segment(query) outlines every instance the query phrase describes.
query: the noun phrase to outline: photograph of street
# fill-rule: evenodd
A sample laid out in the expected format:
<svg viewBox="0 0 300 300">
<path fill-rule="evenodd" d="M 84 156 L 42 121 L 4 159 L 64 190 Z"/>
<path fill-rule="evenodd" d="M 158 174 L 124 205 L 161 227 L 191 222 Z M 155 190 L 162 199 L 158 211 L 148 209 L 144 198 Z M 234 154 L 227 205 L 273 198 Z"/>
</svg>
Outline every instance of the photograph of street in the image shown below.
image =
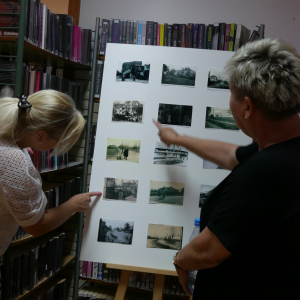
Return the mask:
<svg viewBox="0 0 300 300">
<path fill-rule="evenodd" d="M 174 165 L 186 167 L 188 164 L 188 151 L 184 147 L 173 145 L 168 146 L 162 142 L 156 142 L 154 151 L 153 164 Z"/>
<path fill-rule="evenodd" d="M 105 219 L 101 218 L 100 220 L 98 233 L 98 237 L 97 241 L 100 242 L 104 242 L 115 243 L 131 245 L 132 243 L 133 232 L 134 226 L 134 222 L 132 221 L 113 220 L 109 219 Z"/>
<path fill-rule="evenodd" d="M 170 85 L 181 85 L 193 87 L 195 86 L 196 74 L 197 68 L 196 66 L 192 66 L 168 64 L 164 64 L 163 63 L 161 84 Z"/>
<path fill-rule="evenodd" d="M 210 196 L 211 192 L 215 187 L 216 186 L 206 185 L 201 185 L 200 191 L 199 202 L 199 207 L 201 208 L 203 205 L 205 200 Z"/>
<path fill-rule="evenodd" d="M 183 227 L 179 226 L 162 225 L 154 224 L 149 224 L 148 226 L 147 241 L 146 247 L 149 248 L 156 248 L 165 249 L 180 250 L 182 246 L 182 239 Z"/>
<path fill-rule="evenodd" d="M 159 105 L 158 116 L 158 121 L 162 124 L 174 125 L 187 126 L 191 127 L 192 115 L 193 106 L 184 105 L 180 105 L 164 104 L 160 103 Z"/>
<path fill-rule="evenodd" d="M 227 75 L 224 71 L 212 69 L 210 69 L 208 73 L 208 80 L 207 87 L 208 89 L 219 90 L 229 90 L 228 76 Z"/>
<path fill-rule="evenodd" d="M 149 81 L 150 69 L 150 63 L 141 61 L 129 61 L 131 62 L 118 61 L 117 69 L 116 74 L 116 81 L 121 81 L 143 83 L 148 83 Z"/>
<path fill-rule="evenodd" d="M 109 178 L 105 178 L 104 181 L 103 196 L 102 196 L 104 200 L 120 200 L 128 202 L 136 202 L 137 196 L 138 184 L 138 180 L 131 179 Z"/>
<path fill-rule="evenodd" d="M 184 193 L 184 188 L 185 184 L 183 183 L 173 182 L 155 181 L 151 180 L 150 185 L 150 192 L 149 203 L 152 204 L 160 204 L 179 205 L 183 205 Z"/>
<path fill-rule="evenodd" d="M 211 107 L 207 107 L 206 110 L 205 128 L 215 129 L 236 130 L 238 131 L 239 129 L 237 126 L 232 114 L 231 110 L 228 108 Z"/>
<path fill-rule="evenodd" d="M 223 169 L 223 168 L 214 163 L 207 160 L 203 160 L 203 169 Z"/>
<path fill-rule="evenodd" d="M 117 101 L 117 100 L 113 102 L 112 121 L 117 122 L 128 122 L 139 123 L 143 123 L 143 110 L 144 102 L 136 101 Z"/>
<path fill-rule="evenodd" d="M 118 160 L 130 162 L 139 162 L 140 148 L 141 141 L 139 140 L 124 139 L 116 138 L 107 138 L 107 146 L 106 159 L 109 160 Z"/>
</svg>

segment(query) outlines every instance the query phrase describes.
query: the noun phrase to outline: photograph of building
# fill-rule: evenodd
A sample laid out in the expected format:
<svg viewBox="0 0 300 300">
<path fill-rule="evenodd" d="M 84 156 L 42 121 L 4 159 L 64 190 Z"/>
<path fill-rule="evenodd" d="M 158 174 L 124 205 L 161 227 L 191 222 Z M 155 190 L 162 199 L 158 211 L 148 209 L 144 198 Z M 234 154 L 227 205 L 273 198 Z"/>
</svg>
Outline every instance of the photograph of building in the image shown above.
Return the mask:
<svg viewBox="0 0 300 300">
<path fill-rule="evenodd" d="M 180 250 L 182 246 L 182 239 L 183 227 L 179 226 L 162 225 L 154 224 L 149 224 L 148 226 L 147 241 L 146 247 L 149 248 L 156 248 L 165 249 Z"/>
<path fill-rule="evenodd" d="M 149 81 L 150 69 L 150 64 L 146 62 L 140 61 L 129 61 L 131 62 L 118 61 L 118 64 L 116 74 L 116 81 L 136 82 L 141 83 L 148 83 Z"/>
<path fill-rule="evenodd" d="M 228 108 L 211 107 L 207 107 L 206 110 L 205 128 L 215 129 L 236 130 L 238 131 L 239 129 L 237 126 L 232 114 L 231 110 Z"/>
<path fill-rule="evenodd" d="M 106 159 L 109 160 L 119 160 L 131 162 L 139 162 L 140 149 L 140 145 L 141 141 L 139 140 L 124 139 L 114 138 L 107 138 L 107 146 Z"/>
<path fill-rule="evenodd" d="M 175 64 L 163 64 L 162 72 L 162 76 L 161 83 L 167 85 L 181 85 L 193 87 L 195 86 L 196 75 L 197 67 L 195 66 L 173 65 Z"/>
<path fill-rule="evenodd" d="M 117 122 L 128 122 L 139 123 L 143 123 L 143 110 L 144 102 L 136 101 L 119 101 L 115 100 L 113 104 L 112 119 L 112 121 Z"/>
<path fill-rule="evenodd" d="M 201 185 L 200 191 L 199 202 L 199 207 L 202 207 L 204 203 L 204 202 L 207 198 L 208 197 L 210 196 L 211 192 L 215 187 L 216 186 L 206 185 Z"/>
<path fill-rule="evenodd" d="M 193 106 L 183 105 L 163 104 L 161 103 L 159 104 L 158 117 L 158 121 L 162 124 L 174 125 L 187 126 L 191 127 L 192 118 L 192 114 Z"/>
<path fill-rule="evenodd" d="M 156 142 L 154 151 L 153 164 L 174 165 L 186 167 L 188 163 L 188 151 L 183 147 L 172 145 L 168 146 L 162 142 Z"/>
<path fill-rule="evenodd" d="M 104 181 L 103 196 L 102 196 L 104 200 L 120 200 L 130 202 L 136 202 L 137 196 L 138 184 L 138 180 L 131 179 L 109 178 L 105 178 Z"/>
<path fill-rule="evenodd" d="M 151 180 L 150 185 L 150 192 L 149 203 L 152 204 L 160 204 L 179 205 L 183 205 L 184 194 L 184 190 L 185 184 L 183 183 L 173 182 L 155 181 Z"/>
<path fill-rule="evenodd" d="M 227 74 L 223 71 L 212 69 L 210 69 L 208 73 L 208 77 L 207 88 L 210 89 L 225 90 L 229 90 L 229 87 L 228 78 Z"/>
<path fill-rule="evenodd" d="M 104 242 L 115 243 L 131 245 L 132 243 L 133 232 L 134 226 L 134 222 L 130 221 L 114 220 L 101 218 L 100 221 L 99 226 L 98 237 L 97 241 L 100 242 Z"/>
</svg>

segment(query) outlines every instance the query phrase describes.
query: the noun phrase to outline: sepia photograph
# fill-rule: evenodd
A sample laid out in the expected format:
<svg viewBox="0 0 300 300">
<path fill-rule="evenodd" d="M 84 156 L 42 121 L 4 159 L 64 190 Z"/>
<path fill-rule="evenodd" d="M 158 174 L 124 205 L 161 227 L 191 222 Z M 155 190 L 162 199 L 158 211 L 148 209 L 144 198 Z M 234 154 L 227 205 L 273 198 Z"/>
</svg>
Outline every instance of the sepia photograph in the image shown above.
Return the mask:
<svg viewBox="0 0 300 300">
<path fill-rule="evenodd" d="M 159 105 L 158 116 L 158 121 L 162 124 L 173 125 L 186 126 L 190 127 L 191 126 L 192 118 L 192 112 L 193 106 L 181 105 L 164 104 L 160 103 Z"/>
<path fill-rule="evenodd" d="M 207 160 L 203 160 L 203 169 L 223 169 L 223 168 L 212 162 Z"/>
<path fill-rule="evenodd" d="M 195 86 L 196 75 L 197 67 L 195 66 L 180 65 L 168 64 L 164 64 L 163 63 L 161 84 L 170 85 L 181 85 L 193 87 Z"/>
<path fill-rule="evenodd" d="M 238 131 L 239 129 L 237 126 L 232 114 L 231 110 L 228 108 L 211 107 L 207 107 L 206 110 L 205 128 L 216 129 L 234 130 Z"/>
<path fill-rule="evenodd" d="M 162 225 L 154 224 L 149 224 L 148 226 L 147 241 L 146 247 L 149 248 L 156 248 L 165 249 L 180 250 L 182 246 L 182 239 L 183 227 L 179 226 Z"/>
<path fill-rule="evenodd" d="M 133 232 L 134 226 L 134 222 L 132 221 L 113 220 L 109 219 L 105 219 L 101 218 L 100 221 L 99 226 L 98 237 L 97 241 L 100 242 L 116 243 L 123 244 L 131 245 L 132 243 Z"/>
<path fill-rule="evenodd" d="M 208 89 L 217 90 L 228 90 L 229 92 L 229 87 L 228 78 L 227 74 L 223 71 L 220 70 L 210 69 L 208 73 L 208 80 L 207 87 Z"/>
<path fill-rule="evenodd" d="M 136 101 L 115 101 L 113 102 L 112 121 L 115 122 L 126 122 L 139 123 L 143 123 L 143 112 L 144 102 Z"/>
<path fill-rule="evenodd" d="M 153 161 L 154 164 L 173 165 L 181 166 L 186 167 L 188 164 L 188 150 L 183 147 L 175 145 L 170 145 L 169 147 L 165 144 L 162 142 L 156 142 L 155 147 Z"/>
<path fill-rule="evenodd" d="M 118 160 L 132 162 L 139 162 L 140 149 L 140 145 L 141 141 L 139 140 L 124 139 L 116 138 L 107 138 L 107 145 L 106 160 Z"/>
<path fill-rule="evenodd" d="M 173 182 L 155 181 L 151 180 L 150 185 L 150 192 L 149 203 L 152 204 L 160 204 L 179 205 L 183 205 L 184 191 L 185 184 L 183 183 Z"/>
<path fill-rule="evenodd" d="M 207 185 L 201 185 L 200 191 L 199 202 L 199 207 L 201 208 L 203 205 L 206 199 L 211 195 L 211 191 L 215 188 L 215 186 Z"/>
<path fill-rule="evenodd" d="M 141 61 L 129 61 L 131 62 L 118 61 L 118 64 L 116 74 L 116 81 L 136 82 L 143 83 L 148 83 L 149 81 L 150 67 L 150 63 L 145 62 Z"/>
<path fill-rule="evenodd" d="M 130 202 L 136 202 L 137 196 L 138 184 L 138 180 L 131 179 L 109 178 L 105 178 L 104 182 L 103 197 L 104 200 L 120 200 Z"/>
</svg>

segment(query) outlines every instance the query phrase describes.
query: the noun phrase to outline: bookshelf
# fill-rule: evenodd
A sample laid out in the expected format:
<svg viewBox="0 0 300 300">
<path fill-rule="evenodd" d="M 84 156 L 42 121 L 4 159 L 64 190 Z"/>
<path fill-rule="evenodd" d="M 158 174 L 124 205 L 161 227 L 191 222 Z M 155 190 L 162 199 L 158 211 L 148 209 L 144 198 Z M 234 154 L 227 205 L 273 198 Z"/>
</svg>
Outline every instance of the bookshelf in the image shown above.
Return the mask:
<svg viewBox="0 0 300 300">
<path fill-rule="evenodd" d="M 15 82 L 11 85 L 14 89 L 14 96 L 22 94 L 22 82 L 23 72 L 22 67 L 24 61 L 45 67 L 51 66 L 53 70 L 61 69 L 65 72 L 63 77 L 76 80 L 74 74 L 82 72 L 86 74 L 84 79 L 79 79 L 89 82 L 89 90 L 86 91 L 83 98 L 84 115 L 86 119 L 86 128 L 84 133 L 79 140 L 80 148 L 83 149 L 83 157 L 73 156 L 66 167 L 39 173 L 44 181 L 49 179 L 54 180 L 58 174 L 80 175 L 82 179 L 81 186 L 81 192 L 87 192 L 87 179 L 89 171 L 89 152 L 91 129 L 91 123 L 93 119 L 94 101 L 92 92 L 94 88 L 95 72 L 93 65 L 97 58 L 97 51 L 91 51 L 92 59 L 90 65 L 85 65 L 62 57 L 42 49 L 24 40 L 25 32 L 24 26 L 19 26 L 18 31 L 18 36 L 9 37 L 5 36 L 0 36 L 0 60 L 11 60 L 16 61 Z M 57 283 L 63 276 L 67 277 L 71 284 L 69 284 L 68 299 L 72 299 L 73 288 L 72 284 L 78 280 L 78 275 L 74 274 L 74 267 L 79 260 L 78 252 L 80 248 L 78 244 L 80 232 L 83 228 L 79 221 L 84 217 L 82 213 L 74 213 L 60 228 L 60 232 L 63 231 L 66 235 L 66 240 L 64 244 L 64 251 L 62 267 L 50 276 L 38 282 L 33 288 L 14 299 L 29 299 L 43 292 L 45 288 Z M 5 258 L 2 298 L 4 300 L 8 299 L 10 285 L 9 281 L 11 272 L 9 263 L 14 252 L 28 246 L 29 244 L 38 242 L 39 237 L 29 236 L 13 241 L 5 254 Z M 20 0 L 19 24 L 25 24 L 26 0 Z M 90 49 L 97 48 L 98 40 L 90 41 L 96 44 Z M 75 13 L 75 24 L 78 23 L 78 17 Z M 5 84 L 0 82 L 0 88 Z M 75 294 L 77 295 L 78 285 L 77 285 Z M 41 238 L 47 238 L 45 234 Z M 99 21 L 97 27 L 97 31 L 99 27 Z M 70 14 L 73 9 L 69 10 Z"/>
</svg>

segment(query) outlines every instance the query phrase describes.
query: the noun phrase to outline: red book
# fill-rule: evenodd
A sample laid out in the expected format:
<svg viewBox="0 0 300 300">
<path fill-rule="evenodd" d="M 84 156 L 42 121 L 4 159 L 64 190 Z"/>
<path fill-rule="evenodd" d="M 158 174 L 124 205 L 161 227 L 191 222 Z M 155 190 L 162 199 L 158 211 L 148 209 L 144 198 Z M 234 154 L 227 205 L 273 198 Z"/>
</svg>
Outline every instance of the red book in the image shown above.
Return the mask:
<svg viewBox="0 0 300 300">
<path fill-rule="evenodd" d="M 82 277 L 86 277 L 87 273 L 87 261 L 83 261 L 83 262 Z"/>
<path fill-rule="evenodd" d="M 40 89 L 40 83 L 41 73 L 40 71 L 36 71 L 36 81 L 35 88 L 35 92 L 38 92 Z"/>
<path fill-rule="evenodd" d="M 92 276 L 92 262 L 88 261 L 87 264 L 87 276 L 86 274 L 87 278 L 91 278 Z"/>
<path fill-rule="evenodd" d="M 225 51 L 229 51 L 229 46 L 230 36 L 230 32 L 231 24 L 226 24 L 225 35 L 224 50 Z"/>
</svg>

